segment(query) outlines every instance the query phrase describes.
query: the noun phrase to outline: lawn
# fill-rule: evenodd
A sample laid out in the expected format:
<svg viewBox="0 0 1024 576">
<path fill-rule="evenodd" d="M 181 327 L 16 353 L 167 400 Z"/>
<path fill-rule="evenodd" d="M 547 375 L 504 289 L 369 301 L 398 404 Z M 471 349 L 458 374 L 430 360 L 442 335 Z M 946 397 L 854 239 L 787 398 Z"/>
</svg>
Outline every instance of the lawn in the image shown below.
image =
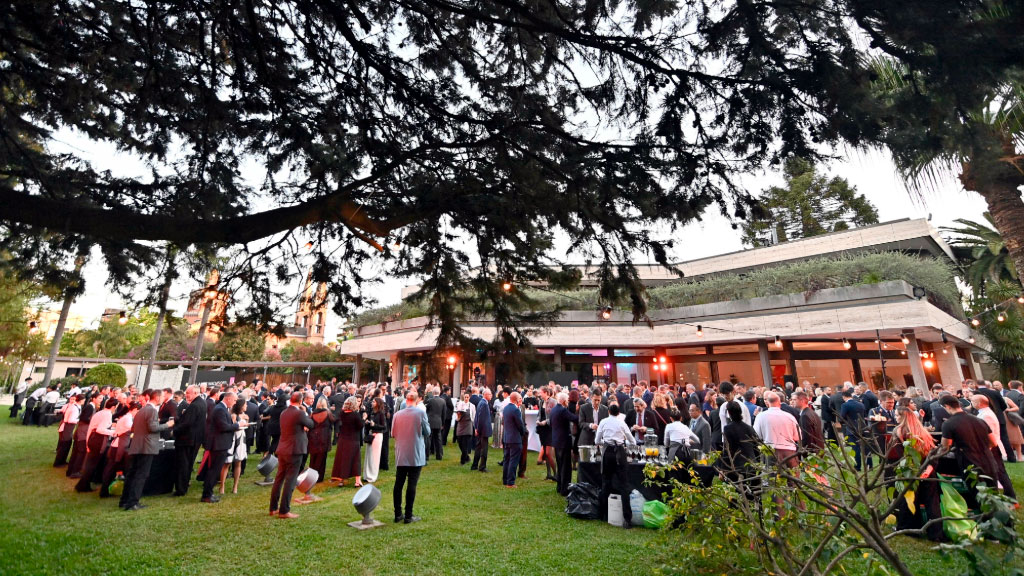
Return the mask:
<svg viewBox="0 0 1024 576">
<path fill-rule="evenodd" d="M 317 487 L 322 502 L 293 508 L 301 518 L 289 521 L 268 517 L 269 488 L 254 485 L 254 466 L 244 478 L 238 495 L 227 494 L 218 505 L 201 504 L 196 483 L 186 498 L 163 496 L 143 498 L 148 508 L 137 513 L 118 510 L 115 499 L 101 500 L 94 494 L 76 494 L 62 470 L 51 468 L 57 428 L 23 427 L 6 418 L 6 409 L 0 419 L 0 574 L 27 574 L 451 574 L 622 574 L 627 560 L 632 574 L 657 564 L 642 559 L 661 556 L 679 538 L 641 529 L 626 531 L 597 521 L 578 521 L 564 515 L 564 500 L 555 494 L 553 483 L 542 480 L 544 469 L 531 463 L 522 489 L 503 489 L 497 464 L 501 453 L 491 450 L 491 473 L 481 474 L 459 466 L 457 449 L 449 443 L 444 461 L 431 461 L 420 481 L 415 511 L 424 521 L 409 525 L 391 523 L 393 472 L 382 472 L 378 485 L 385 496 L 375 515 L 388 525 L 361 533 L 344 524 L 359 518 L 350 505 L 355 488 Z M 900 544 L 911 567 L 919 574 L 948 573 L 959 566 L 938 556 L 928 543 L 908 539 Z M 1010 466 L 1018 490 L 1024 489 L 1024 463 Z"/>
</svg>

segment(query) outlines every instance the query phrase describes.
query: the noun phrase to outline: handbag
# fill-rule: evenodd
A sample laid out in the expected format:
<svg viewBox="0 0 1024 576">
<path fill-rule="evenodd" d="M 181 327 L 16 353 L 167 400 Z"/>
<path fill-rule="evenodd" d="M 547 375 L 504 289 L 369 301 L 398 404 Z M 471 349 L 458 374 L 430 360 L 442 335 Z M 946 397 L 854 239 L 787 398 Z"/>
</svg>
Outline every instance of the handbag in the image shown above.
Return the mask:
<svg viewBox="0 0 1024 576">
<path fill-rule="evenodd" d="M 1005 412 L 1005 416 L 1008 422 L 1019 427 L 1024 428 L 1024 418 L 1022 418 L 1018 412 Z"/>
</svg>

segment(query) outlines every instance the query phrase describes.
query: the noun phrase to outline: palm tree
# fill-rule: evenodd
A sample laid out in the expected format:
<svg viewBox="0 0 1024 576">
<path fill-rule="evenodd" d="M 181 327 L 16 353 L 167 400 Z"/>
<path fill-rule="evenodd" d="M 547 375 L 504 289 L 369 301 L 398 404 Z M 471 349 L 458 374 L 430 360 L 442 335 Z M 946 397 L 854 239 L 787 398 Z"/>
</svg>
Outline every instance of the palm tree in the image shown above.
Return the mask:
<svg viewBox="0 0 1024 576">
<path fill-rule="evenodd" d="M 964 110 L 940 94 L 929 94 L 921 78 L 896 59 L 878 57 L 870 64 L 876 76 L 872 88 L 880 106 L 888 113 L 887 121 L 877 139 L 889 149 L 900 175 L 912 190 L 917 193 L 955 175 L 966 190 L 980 194 L 988 204 L 988 219 L 1002 237 L 1002 243 L 1014 270 L 1024 270 L 1024 204 L 1019 187 L 1024 186 L 1024 124 L 1024 81 L 1020 77 L 1005 81 L 978 110 Z"/>
<path fill-rule="evenodd" d="M 990 282 L 1007 281 L 1019 281 L 1017 270 L 1001 235 L 995 228 L 995 223 L 990 213 L 986 212 L 983 215 L 988 224 L 962 219 L 953 221 L 960 227 L 943 227 L 943 231 L 954 235 L 949 240 L 959 264 L 962 277 L 971 287 L 973 294 L 980 296 L 984 295 L 986 284 Z"/>
</svg>

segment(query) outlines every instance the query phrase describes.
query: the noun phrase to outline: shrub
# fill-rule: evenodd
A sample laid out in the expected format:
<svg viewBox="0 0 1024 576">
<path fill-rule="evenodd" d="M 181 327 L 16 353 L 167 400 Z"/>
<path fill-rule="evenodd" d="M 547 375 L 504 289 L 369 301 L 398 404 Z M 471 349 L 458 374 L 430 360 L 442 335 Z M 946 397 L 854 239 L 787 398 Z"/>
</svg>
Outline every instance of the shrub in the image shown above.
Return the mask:
<svg viewBox="0 0 1024 576">
<path fill-rule="evenodd" d="M 104 363 L 96 366 L 88 370 L 83 380 L 83 384 L 87 386 L 95 385 L 100 386 L 122 387 L 126 385 L 127 378 L 125 369 L 118 364 L 108 363 Z"/>
</svg>

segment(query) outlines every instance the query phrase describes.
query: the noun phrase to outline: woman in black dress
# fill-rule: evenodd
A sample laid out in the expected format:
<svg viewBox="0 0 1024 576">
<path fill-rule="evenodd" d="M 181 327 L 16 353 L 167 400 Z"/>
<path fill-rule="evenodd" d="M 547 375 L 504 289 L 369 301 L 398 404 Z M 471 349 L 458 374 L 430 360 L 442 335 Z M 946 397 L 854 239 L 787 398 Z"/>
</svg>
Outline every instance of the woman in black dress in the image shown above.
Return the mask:
<svg viewBox="0 0 1024 576">
<path fill-rule="evenodd" d="M 310 467 L 319 473 L 317 483 L 325 481 L 326 476 L 326 465 L 327 455 L 331 447 L 331 430 L 336 419 L 333 413 L 329 410 L 327 397 L 321 395 L 311 416 L 315 424 L 314 428 L 308 432 L 308 446 L 310 461 Z"/>
<path fill-rule="evenodd" d="M 346 478 L 355 477 L 355 487 L 362 487 L 361 476 L 360 444 L 364 423 L 362 414 L 359 410 L 360 400 L 357 396 L 350 396 L 344 403 L 340 419 L 340 430 L 337 445 L 337 450 L 332 470 L 332 480 L 339 481 L 339 487 L 343 486 Z"/>
<path fill-rule="evenodd" d="M 556 480 L 554 473 L 556 469 L 552 439 L 551 428 L 547 418 L 550 411 L 555 406 L 555 401 L 552 397 L 552 390 L 548 387 L 542 387 L 540 390 L 540 398 L 538 420 L 536 426 L 536 431 L 541 443 L 541 451 L 538 457 L 537 465 L 544 463 L 546 466 L 546 480 Z"/>
<path fill-rule="evenodd" d="M 287 398 L 283 393 L 279 393 L 275 405 L 270 408 L 267 413 L 267 431 L 270 441 L 267 454 L 272 454 L 276 453 L 281 433 L 280 422 L 281 413 L 287 408 Z"/>
</svg>

